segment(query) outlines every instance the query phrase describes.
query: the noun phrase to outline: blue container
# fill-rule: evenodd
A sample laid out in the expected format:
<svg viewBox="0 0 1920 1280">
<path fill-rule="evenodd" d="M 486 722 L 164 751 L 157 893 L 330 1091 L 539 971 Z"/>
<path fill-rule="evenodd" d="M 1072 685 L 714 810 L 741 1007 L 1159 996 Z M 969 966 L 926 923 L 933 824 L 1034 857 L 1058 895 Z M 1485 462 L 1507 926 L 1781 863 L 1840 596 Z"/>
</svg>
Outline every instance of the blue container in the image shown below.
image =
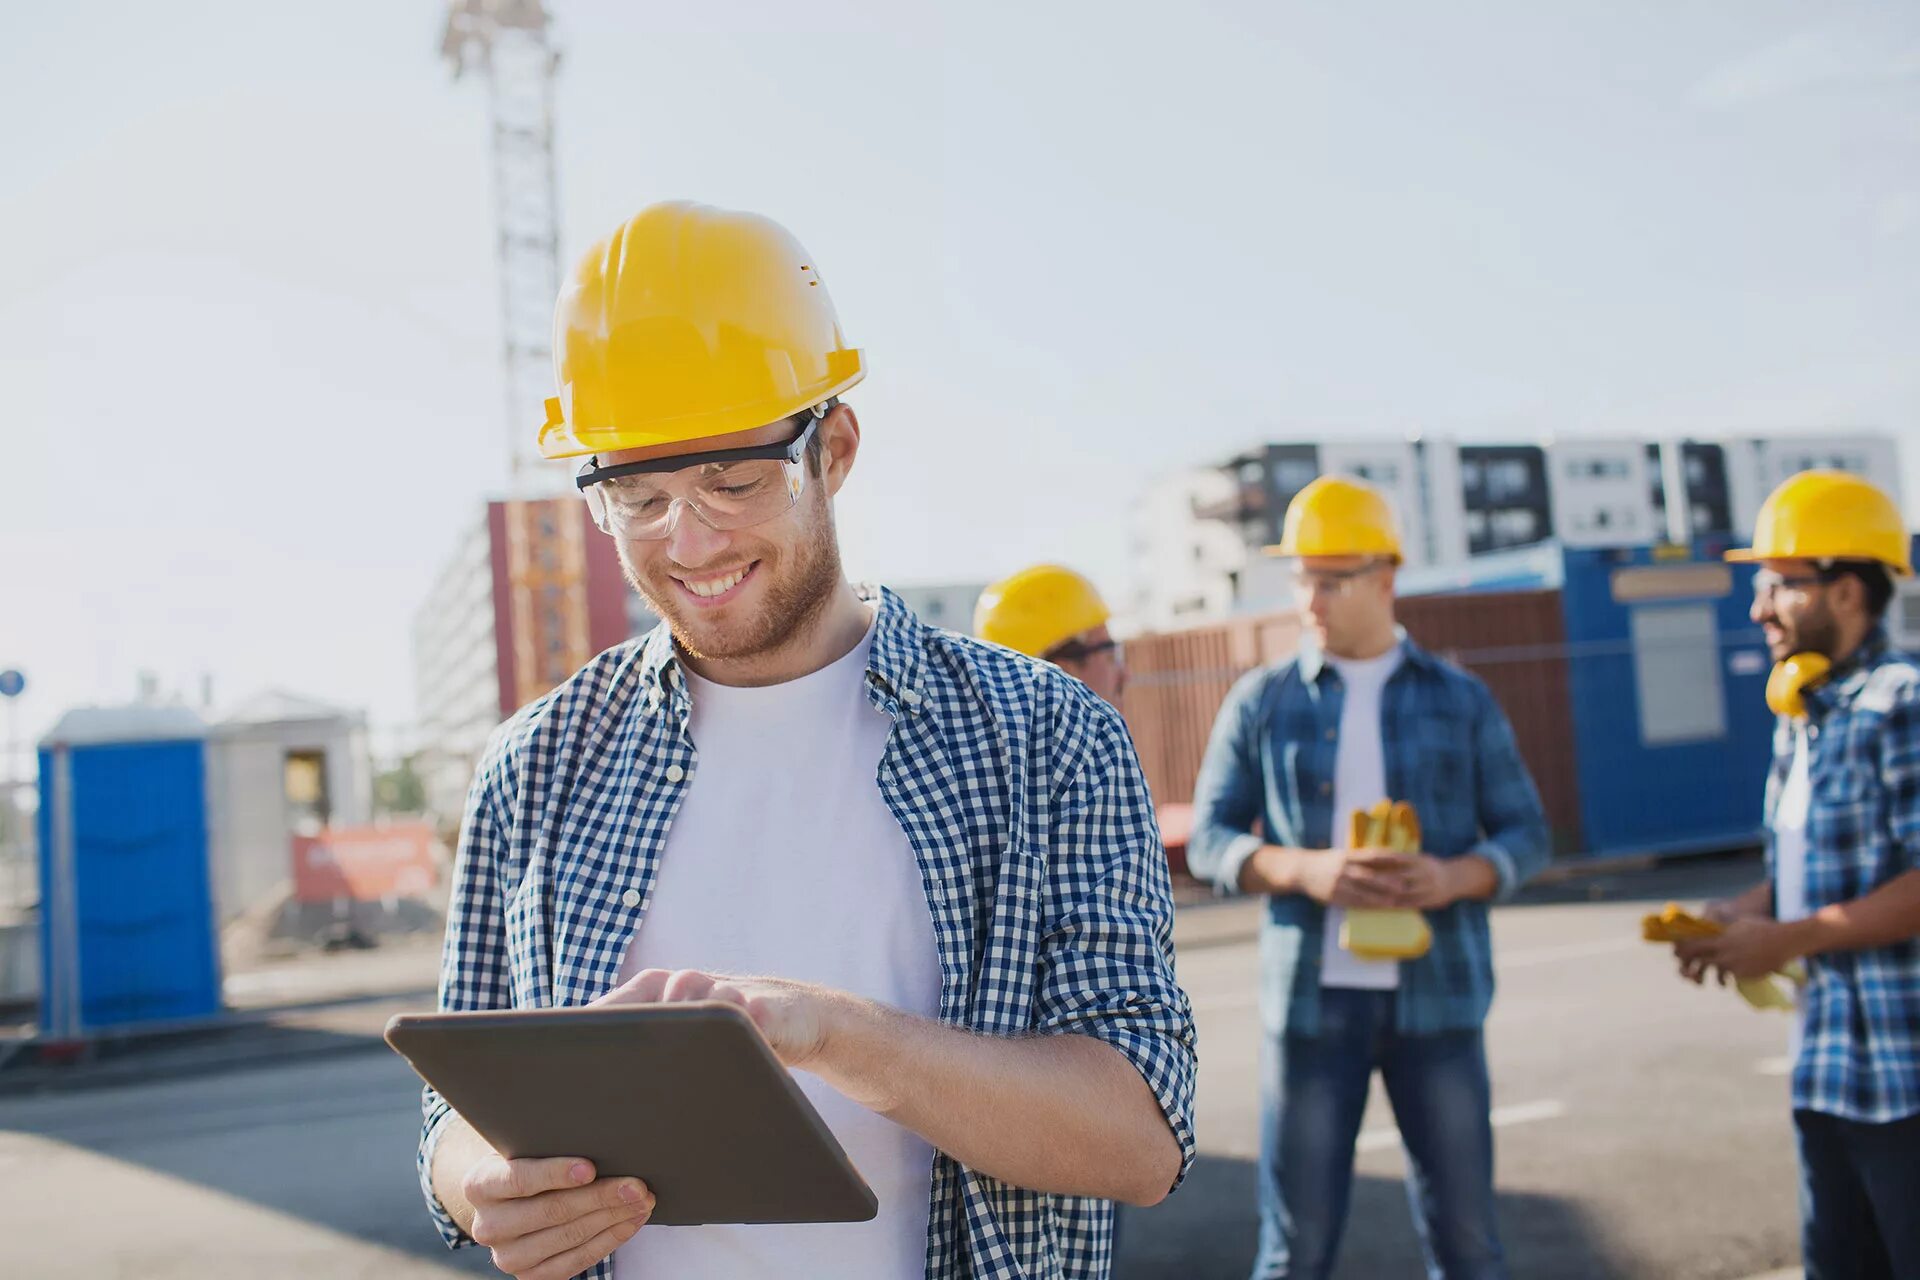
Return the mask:
<svg viewBox="0 0 1920 1280">
<path fill-rule="evenodd" d="M 1724 564 L 1720 542 L 1704 541 L 1694 547 L 1571 549 L 1552 543 L 1479 557 L 1461 566 L 1405 572 L 1400 583 L 1406 594 L 1466 593 L 1521 589 L 1558 590 L 1564 620 L 1570 712 L 1584 856 L 1611 857 L 1734 848 L 1760 840 L 1773 722 L 1763 694 L 1771 664 L 1761 633 L 1748 617 L 1754 566 Z"/>
<path fill-rule="evenodd" d="M 1704 555 L 1686 561 L 1660 557 L 1650 548 L 1567 551 L 1562 598 L 1570 656 L 1569 680 L 1583 828 L 1588 853 L 1596 855 L 1656 854 L 1736 847 L 1760 839 L 1764 787 L 1770 761 L 1773 718 L 1763 694 L 1771 664 L 1759 629 L 1749 620 L 1753 566 L 1725 564 Z"/>
<path fill-rule="evenodd" d="M 103 1029 L 202 1018 L 221 1009 L 219 964 L 209 883 L 204 724 L 180 707 L 77 711 L 67 715 L 41 745 L 39 831 L 41 885 L 42 1029 L 54 1039 L 78 1039 Z"/>
</svg>

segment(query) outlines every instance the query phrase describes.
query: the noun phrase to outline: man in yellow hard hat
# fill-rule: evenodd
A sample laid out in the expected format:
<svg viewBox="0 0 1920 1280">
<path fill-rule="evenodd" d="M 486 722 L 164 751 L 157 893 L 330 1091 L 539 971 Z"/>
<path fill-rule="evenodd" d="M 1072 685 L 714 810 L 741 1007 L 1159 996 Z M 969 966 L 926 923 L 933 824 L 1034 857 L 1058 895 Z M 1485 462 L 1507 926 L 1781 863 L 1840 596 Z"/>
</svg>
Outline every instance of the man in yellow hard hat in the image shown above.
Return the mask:
<svg viewBox="0 0 1920 1280">
<path fill-rule="evenodd" d="M 1791 1089 L 1800 1160 L 1803 1255 L 1808 1277 L 1920 1276 L 1920 664 L 1890 649 L 1882 621 L 1897 579 L 1912 575 L 1908 533 L 1891 498 L 1863 479 L 1840 472 L 1810 471 L 1791 477 L 1769 497 L 1758 515 L 1752 547 L 1729 553 L 1732 562 L 1756 563 L 1751 616 L 1762 628 L 1777 666 L 1767 694 L 1778 715 L 1766 801 L 1767 879 L 1737 897 L 1708 905 L 1706 914 L 1726 926 L 1720 936 L 1676 944 L 1681 972 L 1689 980 L 1761 978 L 1803 961 L 1806 975 L 1796 1018 Z"/>
<path fill-rule="evenodd" d="M 869 1223 L 644 1228 L 654 1192 L 631 1178 L 599 1178 L 584 1159 L 503 1160 L 429 1089 L 418 1157 L 428 1201 L 448 1243 L 482 1242 L 513 1275 L 620 1277 L 1091 1277 L 1109 1274 L 1112 1200 L 1151 1203 L 1166 1195 L 1191 1161 L 1194 1040 L 1190 1006 L 1172 976 L 1170 887 L 1146 786 L 1123 721 L 1109 706 L 1047 665 L 920 623 L 892 592 L 852 587 L 842 573 L 833 508 L 857 460 L 863 427 L 842 396 L 864 377 L 864 356 L 845 341 L 817 265 L 790 234 L 766 218 L 683 203 L 647 208 L 583 257 L 559 299 L 554 342 L 559 388 L 538 439 L 548 458 L 582 458 L 577 484 L 662 626 L 606 653 L 502 726 L 478 767 L 463 827 L 442 972 L 442 1007 L 457 1010 L 718 999 L 744 1008 L 876 1192 L 880 1213 Z"/>
<path fill-rule="evenodd" d="M 1419 648 L 1395 623 L 1394 597 L 1401 542 L 1385 497 L 1358 481 L 1323 476 L 1302 490 L 1289 505 L 1278 555 L 1290 558 L 1307 642 L 1297 657 L 1248 674 L 1230 692 L 1219 714 L 1196 785 L 1190 868 L 1225 892 L 1269 895 L 1262 941 L 1263 1022 L 1260 1241 L 1253 1276 L 1323 1278 L 1332 1274 L 1348 1208 L 1356 1140 L 1373 1072 L 1381 1071 L 1406 1148 L 1412 1205 L 1430 1276 L 1480 1280 L 1507 1275 L 1495 1219 L 1489 1080 L 1482 1033 L 1494 986 L 1487 917 L 1489 900 L 1513 893 L 1550 855 L 1545 816 L 1505 715 L 1481 681 Z M 1357 846 L 1352 814 L 1383 801 L 1407 802 L 1423 830 L 1422 853 Z M 1362 941 L 1371 926 L 1409 927 L 1425 940 L 1384 959 Z"/>
<path fill-rule="evenodd" d="M 980 638 L 1057 665 L 1117 708 L 1120 704 L 1128 678 L 1122 648 L 1109 629 L 1111 613 L 1095 587 L 1085 576 L 1055 564 L 1027 568 L 986 588 L 975 607 L 974 630 Z"/>
</svg>

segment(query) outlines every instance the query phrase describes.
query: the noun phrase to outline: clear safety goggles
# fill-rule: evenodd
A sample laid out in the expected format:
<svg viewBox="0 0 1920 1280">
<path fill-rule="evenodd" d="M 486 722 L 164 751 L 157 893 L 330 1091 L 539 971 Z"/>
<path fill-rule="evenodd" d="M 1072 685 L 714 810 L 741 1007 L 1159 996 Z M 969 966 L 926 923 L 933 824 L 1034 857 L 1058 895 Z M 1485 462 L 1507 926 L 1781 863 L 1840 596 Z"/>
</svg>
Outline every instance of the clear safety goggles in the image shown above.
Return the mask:
<svg viewBox="0 0 1920 1280">
<path fill-rule="evenodd" d="M 696 453 L 603 467 L 590 458 L 574 479 L 586 500 L 597 528 L 618 539 L 637 541 L 661 540 L 670 534 L 681 506 L 691 509 L 705 524 L 718 531 L 740 530 L 771 520 L 791 510 L 804 490 L 806 478 L 805 451 L 830 405 L 818 405 L 807 411 L 807 421 L 791 439 L 781 443 Z"/>
<path fill-rule="evenodd" d="M 1815 573 L 1800 575 L 1784 575 L 1768 569 L 1761 569 L 1755 573 L 1752 583 L 1752 589 L 1755 600 L 1770 603 L 1783 591 L 1805 592 L 1814 587 L 1831 583 L 1837 575 L 1829 569 L 1824 568 Z"/>
<path fill-rule="evenodd" d="M 1298 598 L 1305 599 L 1317 593 L 1334 598 L 1344 598 L 1352 593 L 1358 583 L 1384 566 L 1385 560 L 1376 559 L 1353 569 L 1338 571 L 1310 571 L 1298 566 L 1291 575 L 1293 588 Z"/>
</svg>

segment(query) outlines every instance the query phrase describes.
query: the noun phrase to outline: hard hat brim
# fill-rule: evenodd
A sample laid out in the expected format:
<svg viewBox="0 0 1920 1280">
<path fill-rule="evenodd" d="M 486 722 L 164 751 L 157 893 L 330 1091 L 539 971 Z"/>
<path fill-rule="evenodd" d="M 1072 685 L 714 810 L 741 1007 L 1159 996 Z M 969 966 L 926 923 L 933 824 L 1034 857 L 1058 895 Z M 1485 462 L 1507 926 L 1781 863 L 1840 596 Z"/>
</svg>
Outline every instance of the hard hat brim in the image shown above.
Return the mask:
<svg viewBox="0 0 1920 1280">
<path fill-rule="evenodd" d="M 1363 550 L 1339 552 L 1326 551 L 1302 552 L 1283 544 L 1267 544 L 1260 549 L 1262 555 L 1276 558 L 1299 559 L 1321 556 L 1351 555 L 1386 560 L 1398 567 L 1404 564 L 1404 556 L 1397 551 L 1375 550 Z"/>
<path fill-rule="evenodd" d="M 1890 560 L 1877 556 L 1856 554 L 1840 555 L 1824 555 L 1801 552 L 1771 551 L 1749 547 L 1728 550 L 1722 554 L 1725 562 L 1743 564 L 1758 564 L 1770 559 L 1821 561 L 1849 561 L 1879 563 L 1895 577 L 1904 578 L 1915 576 L 1911 563 Z"/>
<path fill-rule="evenodd" d="M 544 459 L 556 460 L 721 437 L 764 427 L 843 394 L 862 381 L 866 374 L 863 350 L 855 349 L 832 353 L 831 360 L 840 367 L 834 371 L 841 375 L 828 384 L 807 388 L 803 395 L 742 405 L 676 419 L 650 422 L 641 430 L 625 430 L 615 427 L 577 429 L 550 409 L 548 420 L 541 426 L 536 444 Z"/>
</svg>

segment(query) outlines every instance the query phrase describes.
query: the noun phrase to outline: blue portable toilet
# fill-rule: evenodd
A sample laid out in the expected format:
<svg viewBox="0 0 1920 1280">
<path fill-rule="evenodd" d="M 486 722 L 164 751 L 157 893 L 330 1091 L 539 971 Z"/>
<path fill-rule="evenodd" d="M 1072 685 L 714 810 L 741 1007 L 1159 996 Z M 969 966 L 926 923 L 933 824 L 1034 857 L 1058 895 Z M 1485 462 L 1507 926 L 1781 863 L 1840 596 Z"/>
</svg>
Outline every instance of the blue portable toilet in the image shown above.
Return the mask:
<svg viewBox="0 0 1920 1280">
<path fill-rule="evenodd" d="M 103 1029 L 205 1017 L 221 1008 L 221 983 L 209 883 L 204 722 L 186 707 L 137 707 L 73 710 L 42 740 L 39 750 L 39 841 L 41 886 L 42 1033 L 52 1040 L 77 1040 Z"/>
<path fill-rule="evenodd" d="M 1568 549 L 1562 590 L 1567 642 L 1573 654 L 1569 674 L 1583 829 L 1588 849 L 1595 854 L 1669 854 L 1731 847 L 1759 840 L 1774 721 L 1763 692 L 1771 665 L 1760 630 L 1748 617 L 1754 566 L 1722 563 L 1717 543 L 1690 548 Z"/>
</svg>

